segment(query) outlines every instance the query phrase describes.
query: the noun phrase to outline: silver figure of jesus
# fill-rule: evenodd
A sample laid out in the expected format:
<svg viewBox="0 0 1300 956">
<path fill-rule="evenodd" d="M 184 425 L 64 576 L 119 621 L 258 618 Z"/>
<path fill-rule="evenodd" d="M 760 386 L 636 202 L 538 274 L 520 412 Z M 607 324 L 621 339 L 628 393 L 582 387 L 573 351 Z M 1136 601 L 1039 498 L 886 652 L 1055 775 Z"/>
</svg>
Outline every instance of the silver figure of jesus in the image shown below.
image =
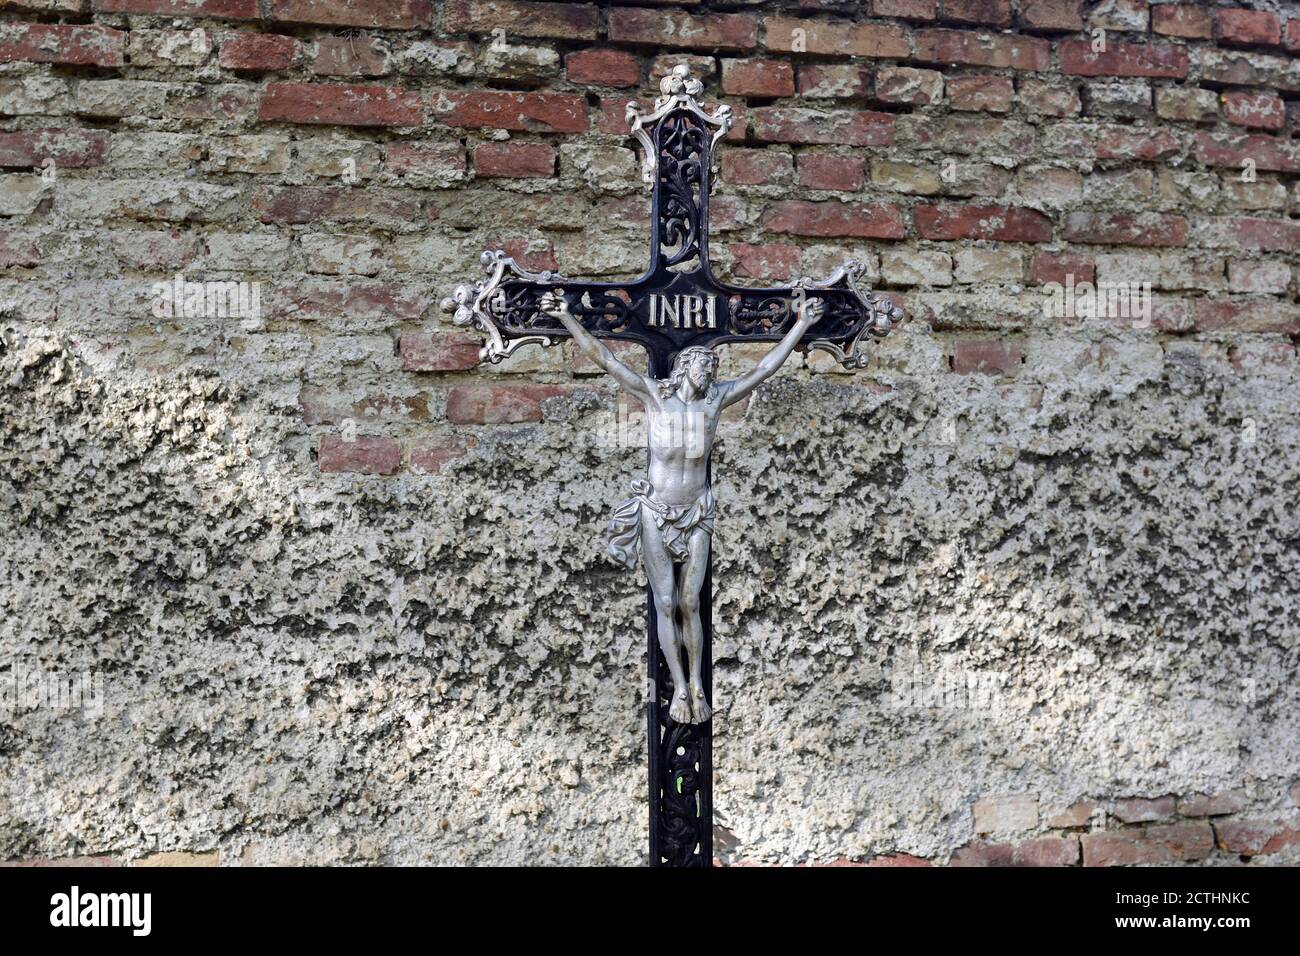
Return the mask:
<svg viewBox="0 0 1300 956">
<path fill-rule="evenodd" d="M 644 406 L 647 418 L 648 478 L 632 482 L 633 496 L 617 505 L 611 525 L 610 555 L 623 566 L 634 567 L 639 553 L 649 581 L 657 615 L 658 639 L 674 685 L 668 716 L 678 723 L 703 723 L 712 717 L 702 678 L 704 636 L 700 613 L 700 593 L 709 562 L 716 503 L 708 478 L 708 463 L 722 409 L 743 399 L 779 369 L 809 328 L 822 316 L 826 305 L 819 299 L 796 299 L 794 323 L 776 346 L 747 374 L 735 380 L 717 381 L 718 355 L 707 347 L 689 347 L 677 353 L 669 377 L 655 380 L 626 366 L 573 316 L 562 296 L 550 291 L 541 298 L 540 310 L 563 324 L 581 349 Z M 684 645 L 690 672 L 689 682 L 681 660 Z"/>
</svg>

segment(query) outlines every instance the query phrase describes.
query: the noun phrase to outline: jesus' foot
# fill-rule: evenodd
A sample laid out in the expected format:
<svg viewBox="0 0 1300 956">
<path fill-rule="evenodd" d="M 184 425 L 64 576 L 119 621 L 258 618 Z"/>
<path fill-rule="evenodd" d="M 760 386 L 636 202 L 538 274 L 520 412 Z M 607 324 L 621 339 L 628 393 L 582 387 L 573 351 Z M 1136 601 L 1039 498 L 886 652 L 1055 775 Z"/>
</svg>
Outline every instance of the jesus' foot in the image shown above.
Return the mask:
<svg viewBox="0 0 1300 956">
<path fill-rule="evenodd" d="M 692 714 L 686 690 L 683 689 L 675 693 L 669 707 L 669 718 L 678 723 L 688 723 L 692 721 Z"/>
<path fill-rule="evenodd" d="M 694 686 L 691 692 L 691 704 L 694 716 L 694 723 L 702 723 L 711 719 L 712 711 L 706 700 L 702 687 Z"/>
</svg>

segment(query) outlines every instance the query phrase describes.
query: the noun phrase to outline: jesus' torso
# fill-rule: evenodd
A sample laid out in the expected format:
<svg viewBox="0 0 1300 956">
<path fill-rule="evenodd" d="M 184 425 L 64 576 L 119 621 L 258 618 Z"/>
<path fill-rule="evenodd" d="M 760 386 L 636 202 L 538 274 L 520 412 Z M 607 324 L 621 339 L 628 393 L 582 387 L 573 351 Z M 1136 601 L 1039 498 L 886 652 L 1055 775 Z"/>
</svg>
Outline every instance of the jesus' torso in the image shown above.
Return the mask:
<svg viewBox="0 0 1300 956">
<path fill-rule="evenodd" d="M 685 401 L 676 394 L 652 399 L 647 408 L 647 441 L 649 453 L 649 480 L 658 499 L 669 505 L 688 507 L 696 502 L 708 487 L 708 463 L 716 432 L 725 387 L 719 382 L 719 387 L 712 390 L 712 397 Z"/>
</svg>

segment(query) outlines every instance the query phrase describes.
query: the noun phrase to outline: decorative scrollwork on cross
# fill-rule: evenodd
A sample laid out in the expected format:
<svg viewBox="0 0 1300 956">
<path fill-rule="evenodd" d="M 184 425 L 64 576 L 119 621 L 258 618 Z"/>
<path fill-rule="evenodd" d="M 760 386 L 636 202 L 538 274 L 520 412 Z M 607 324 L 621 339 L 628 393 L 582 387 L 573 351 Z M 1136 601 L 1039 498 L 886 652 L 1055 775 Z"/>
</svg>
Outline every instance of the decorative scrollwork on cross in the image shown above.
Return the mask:
<svg viewBox="0 0 1300 956">
<path fill-rule="evenodd" d="M 668 706 L 666 700 L 657 707 L 661 727 L 660 760 L 665 772 L 659 819 L 658 854 L 662 859 L 654 862 L 677 867 L 710 865 L 702 856 L 700 827 L 703 816 L 701 802 L 704 797 L 700 769 L 707 745 L 704 728 L 697 724 L 671 722 L 667 714 Z M 705 821 L 704 825 L 711 826 L 711 821 Z"/>
</svg>

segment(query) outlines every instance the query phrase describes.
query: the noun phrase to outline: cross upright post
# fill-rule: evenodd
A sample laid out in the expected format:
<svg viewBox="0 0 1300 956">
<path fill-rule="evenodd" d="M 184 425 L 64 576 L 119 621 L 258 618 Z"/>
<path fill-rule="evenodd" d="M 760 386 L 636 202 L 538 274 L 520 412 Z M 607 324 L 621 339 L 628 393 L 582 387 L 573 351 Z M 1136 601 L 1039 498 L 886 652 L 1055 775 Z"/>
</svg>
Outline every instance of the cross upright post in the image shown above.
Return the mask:
<svg viewBox="0 0 1300 956">
<path fill-rule="evenodd" d="M 851 259 L 823 281 L 800 278 L 778 288 L 747 288 L 719 281 L 711 270 L 708 251 L 708 205 L 714 177 L 713 149 L 733 124 L 729 106 L 707 112 L 698 100 L 704 86 L 680 65 L 660 81 L 661 95 L 647 114 L 634 101 L 626 107 L 630 130 L 643 148 L 642 178 L 652 186 L 650 264 L 642 277 L 627 283 L 577 282 L 549 272 L 529 272 L 500 250 L 483 253 L 484 280 L 459 286 L 443 304 L 457 325 L 474 327 L 487 337 L 480 360 L 497 363 L 527 344 L 550 346 L 568 336 L 647 409 L 648 480 L 633 481 L 632 495 L 615 508 L 609 554 L 630 569 L 640 560 L 647 573 L 648 668 L 652 693 L 646 713 L 649 772 L 649 861 L 651 866 L 710 866 L 712 862 L 712 531 L 716 513 L 709 458 L 721 409 L 742 399 L 779 368 L 793 350 L 826 350 L 848 369 L 864 368 L 869 358 L 859 349 L 864 336 L 885 336 L 904 316 L 890 299 L 860 286 L 862 267 Z M 733 381 L 717 381 L 715 345 L 738 341 L 778 342 L 751 372 Z M 648 351 L 648 374 L 642 375 L 617 360 L 604 340 L 636 341 Z"/>
</svg>

